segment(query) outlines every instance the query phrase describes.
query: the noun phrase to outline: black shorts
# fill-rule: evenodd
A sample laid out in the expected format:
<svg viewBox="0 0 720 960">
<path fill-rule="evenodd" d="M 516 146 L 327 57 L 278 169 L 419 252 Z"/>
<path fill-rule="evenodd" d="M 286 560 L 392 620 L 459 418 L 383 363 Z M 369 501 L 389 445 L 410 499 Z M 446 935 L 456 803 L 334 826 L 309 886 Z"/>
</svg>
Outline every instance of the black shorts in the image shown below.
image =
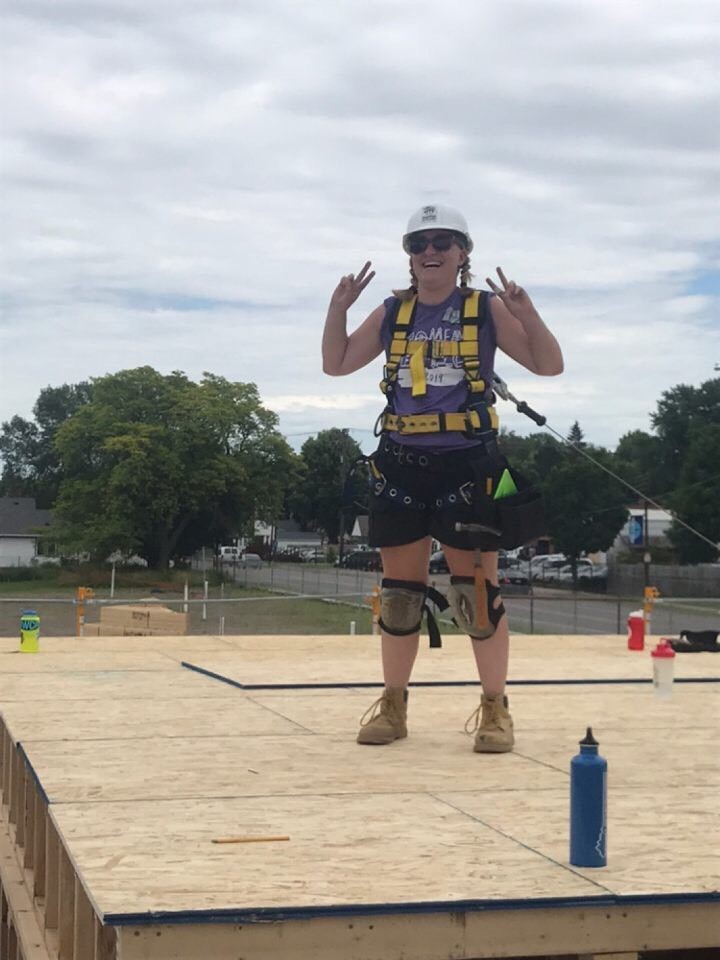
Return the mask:
<svg viewBox="0 0 720 960">
<path fill-rule="evenodd" d="M 462 489 L 465 484 L 478 482 L 477 466 L 488 460 L 483 445 L 440 453 L 429 453 L 425 449 L 398 444 L 383 438 L 371 459 L 385 481 L 383 492 L 378 494 L 374 486 L 377 480 L 371 480 L 369 511 L 369 545 L 375 547 L 403 546 L 430 535 L 445 545 L 461 549 L 498 550 L 499 537 L 491 534 L 457 531 L 455 525 L 459 523 L 478 523 L 477 508 L 463 498 Z"/>
</svg>

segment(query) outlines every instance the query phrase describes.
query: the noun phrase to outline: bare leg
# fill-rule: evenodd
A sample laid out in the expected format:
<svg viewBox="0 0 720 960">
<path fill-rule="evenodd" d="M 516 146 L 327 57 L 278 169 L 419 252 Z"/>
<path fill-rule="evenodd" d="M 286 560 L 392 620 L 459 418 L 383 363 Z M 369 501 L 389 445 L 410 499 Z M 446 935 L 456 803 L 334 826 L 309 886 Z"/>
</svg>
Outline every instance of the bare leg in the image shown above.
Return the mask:
<svg viewBox="0 0 720 960">
<path fill-rule="evenodd" d="M 423 583 L 427 583 L 431 538 L 427 537 L 412 543 L 397 547 L 381 548 L 384 578 L 401 579 Z M 419 646 L 419 633 L 401 637 L 390 635 L 383 631 L 381 646 L 383 671 L 385 686 L 389 688 L 405 688 L 408 684 Z"/>
<path fill-rule="evenodd" d="M 483 640 L 471 640 L 473 652 L 484 693 L 489 697 L 504 693 L 507 678 L 509 658 L 509 630 L 507 617 L 503 616 L 500 620 L 495 632 L 490 638 Z M 474 556 L 473 551 L 444 546 L 443 549 L 452 573 L 459 576 L 474 576 Z M 486 579 L 497 586 L 497 552 L 486 552 L 481 556 Z M 502 601 L 498 597 L 495 606 Z"/>
</svg>

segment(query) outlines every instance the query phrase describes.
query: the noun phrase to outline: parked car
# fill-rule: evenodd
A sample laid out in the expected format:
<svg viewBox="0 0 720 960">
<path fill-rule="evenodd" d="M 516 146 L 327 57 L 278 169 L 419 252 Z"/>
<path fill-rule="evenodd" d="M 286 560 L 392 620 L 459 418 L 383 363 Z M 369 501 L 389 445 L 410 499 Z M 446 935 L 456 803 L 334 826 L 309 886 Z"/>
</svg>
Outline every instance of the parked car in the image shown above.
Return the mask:
<svg viewBox="0 0 720 960">
<path fill-rule="evenodd" d="M 382 570 L 381 554 L 379 550 L 369 549 L 354 551 L 348 554 L 344 554 L 340 566 L 346 569 L 351 569 L 373 571 Z"/>
<path fill-rule="evenodd" d="M 534 564 L 535 557 L 531 563 L 531 574 L 532 580 L 544 583 L 558 581 L 560 569 L 568 563 L 567 558 L 563 555 L 555 555 L 542 558 L 542 563 Z"/>
<path fill-rule="evenodd" d="M 252 553 L 243 553 L 239 562 L 243 568 L 260 568 L 264 565 L 262 559 L 258 554 Z"/>
<path fill-rule="evenodd" d="M 449 573 L 449 569 L 443 550 L 435 551 L 430 557 L 429 564 L 429 574 Z"/>
<path fill-rule="evenodd" d="M 318 547 L 314 547 L 301 550 L 301 557 L 304 562 L 315 563 L 325 562 L 325 549 Z"/>
<path fill-rule="evenodd" d="M 530 583 L 527 566 L 522 567 L 518 565 L 514 565 L 498 571 L 499 584 L 525 585 Z"/>
<path fill-rule="evenodd" d="M 594 564 L 590 561 L 585 559 L 577 559 L 576 564 L 578 581 L 583 580 L 594 580 L 607 578 L 607 565 Z M 565 582 L 572 581 L 572 565 L 569 563 L 560 568 L 558 572 L 558 579 Z"/>
<path fill-rule="evenodd" d="M 530 561 L 530 575 L 532 580 L 542 579 L 541 575 L 543 571 L 550 570 L 567 563 L 567 557 L 560 552 L 555 554 L 540 555 L 533 557 Z"/>
</svg>

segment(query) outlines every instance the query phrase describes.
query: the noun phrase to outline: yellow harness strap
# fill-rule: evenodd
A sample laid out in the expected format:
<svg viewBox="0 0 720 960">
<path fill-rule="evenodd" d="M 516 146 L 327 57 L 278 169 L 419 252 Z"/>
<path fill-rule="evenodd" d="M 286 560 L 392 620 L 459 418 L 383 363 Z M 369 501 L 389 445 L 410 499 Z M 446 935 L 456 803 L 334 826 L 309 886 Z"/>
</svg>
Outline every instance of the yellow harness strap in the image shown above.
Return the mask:
<svg viewBox="0 0 720 960">
<path fill-rule="evenodd" d="M 455 357 L 462 358 L 466 383 L 471 394 L 486 392 L 487 384 L 479 375 L 479 317 L 481 298 L 481 291 L 474 291 L 462 301 L 462 339 L 458 341 L 408 341 L 408 334 L 411 329 L 417 305 L 417 295 L 405 301 L 400 302 L 392 328 L 392 337 L 380 389 L 387 395 L 391 383 L 397 380 L 400 365 L 404 357 L 408 355 L 412 397 L 421 397 L 427 395 L 426 363 L 428 354 L 434 358 Z M 388 413 L 382 414 L 379 421 L 380 429 L 405 434 L 433 433 L 437 432 L 498 429 L 498 417 L 493 407 L 487 406 L 482 416 L 476 411 L 449 413 L 433 412 L 412 416 L 398 416 Z"/>
<path fill-rule="evenodd" d="M 478 321 L 479 315 L 480 291 L 473 291 L 472 295 L 465 299 L 463 309 L 463 338 L 461 342 L 464 349 L 462 355 L 464 359 L 463 366 L 468 387 L 471 393 L 486 392 L 486 383 L 479 375 L 478 336 L 479 326 Z"/>
<path fill-rule="evenodd" d="M 481 429 L 482 422 L 478 412 L 473 410 L 464 412 L 451 413 L 433 412 L 415 415 L 405 415 L 383 414 L 380 419 L 381 429 L 406 435 L 411 434 L 432 433 L 450 431 L 467 431 L 471 429 Z M 493 408 L 489 406 L 488 411 L 492 429 L 497 429 L 498 421 L 497 416 Z"/>
<path fill-rule="evenodd" d="M 425 369 L 425 360 L 427 352 L 427 341 L 413 341 L 408 344 L 410 357 L 409 366 L 411 378 L 411 392 L 413 397 L 426 395 L 427 387 Z"/>
<path fill-rule="evenodd" d="M 408 343 L 407 335 L 412 323 L 417 302 L 417 297 L 415 296 L 409 300 L 400 303 L 394 323 L 388 358 L 385 365 L 384 377 L 380 384 L 380 388 L 383 393 L 387 393 L 389 384 L 397 379 L 399 366 L 405 354 L 409 352 L 408 347 L 412 347 L 414 343 Z"/>
</svg>

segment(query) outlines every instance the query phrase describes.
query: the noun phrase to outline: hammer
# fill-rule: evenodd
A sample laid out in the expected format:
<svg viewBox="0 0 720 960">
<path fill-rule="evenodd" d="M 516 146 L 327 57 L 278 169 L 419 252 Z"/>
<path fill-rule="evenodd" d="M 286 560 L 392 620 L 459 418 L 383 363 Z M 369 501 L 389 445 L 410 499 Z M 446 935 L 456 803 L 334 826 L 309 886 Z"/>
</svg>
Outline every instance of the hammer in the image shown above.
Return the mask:
<svg viewBox="0 0 720 960">
<path fill-rule="evenodd" d="M 493 635 L 495 628 L 489 618 L 486 579 L 482 564 L 482 551 L 479 547 L 474 550 L 474 579 L 476 604 L 475 617 L 475 623 L 479 634 L 483 635 L 482 640 Z M 494 527 L 478 523 L 455 523 L 456 532 L 489 533 L 495 536 L 500 536 L 502 531 Z"/>
</svg>

